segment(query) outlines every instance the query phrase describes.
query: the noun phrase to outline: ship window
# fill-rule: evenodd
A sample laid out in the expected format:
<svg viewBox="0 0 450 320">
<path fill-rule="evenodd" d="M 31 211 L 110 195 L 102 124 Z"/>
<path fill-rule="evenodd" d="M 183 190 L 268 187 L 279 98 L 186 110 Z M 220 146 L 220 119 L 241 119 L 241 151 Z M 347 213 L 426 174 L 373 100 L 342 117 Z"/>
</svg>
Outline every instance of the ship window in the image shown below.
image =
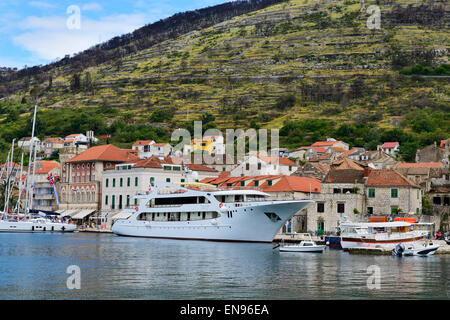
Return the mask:
<svg viewBox="0 0 450 320">
<path fill-rule="evenodd" d="M 261 201 L 265 200 L 265 197 L 262 195 L 247 195 L 246 197 L 246 201 L 248 202 L 257 201 Z"/>
<path fill-rule="evenodd" d="M 204 197 L 172 197 L 170 198 L 156 198 L 155 201 L 155 206 L 175 205 L 190 204 L 194 204 L 201 203 L 201 204 L 205 203 L 209 203 L 209 200 Z"/>
</svg>

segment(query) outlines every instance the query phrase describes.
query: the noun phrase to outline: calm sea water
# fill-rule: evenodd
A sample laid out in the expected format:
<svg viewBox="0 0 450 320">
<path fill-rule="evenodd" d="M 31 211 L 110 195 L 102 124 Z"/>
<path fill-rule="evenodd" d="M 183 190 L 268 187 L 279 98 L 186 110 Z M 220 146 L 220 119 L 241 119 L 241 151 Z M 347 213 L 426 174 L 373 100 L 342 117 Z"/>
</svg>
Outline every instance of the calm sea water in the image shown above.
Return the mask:
<svg viewBox="0 0 450 320">
<path fill-rule="evenodd" d="M 227 243 L 196 241 L 184 241 L 121 237 L 109 234 L 76 233 L 72 234 L 0 234 L 0 299 L 372 299 L 450 299 L 450 256 L 443 256 L 398 258 L 389 256 L 367 256 L 353 255 L 337 250 L 328 249 L 322 254 L 280 253 L 269 244 Z M 67 267 L 71 265 L 78 265 L 81 271 L 81 289 L 68 290 L 66 283 L 68 276 Z M 381 277 L 380 289 L 367 289 L 368 269 L 372 264 L 380 267 Z"/>
</svg>

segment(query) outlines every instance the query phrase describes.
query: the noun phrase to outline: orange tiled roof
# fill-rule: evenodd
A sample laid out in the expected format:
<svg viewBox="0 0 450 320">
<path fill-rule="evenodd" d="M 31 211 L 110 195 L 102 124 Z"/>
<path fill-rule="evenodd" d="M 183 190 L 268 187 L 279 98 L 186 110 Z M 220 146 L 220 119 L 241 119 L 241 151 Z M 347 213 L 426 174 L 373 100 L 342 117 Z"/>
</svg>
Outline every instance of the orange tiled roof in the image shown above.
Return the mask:
<svg viewBox="0 0 450 320">
<path fill-rule="evenodd" d="M 439 162 L 430 162 L 426 163 L 400 163 L 398 166 L 398 168 L 442 168 L 443 166 L 443 164 Z"/>
<path fill-rule="evenodd" d="M 203 165 L 197 164 L 186 164 L 186 165 L 190 170 L 195 171 L 203 171 L 214 172 L 218 172 L 217 170 Z"/>
<path fill-rule="evenodd" d="M 332 165 L 333 169 L 340 170 L 352 169 L 357 170 L 364 170 L 364 168 L 351 159 L 347 158 L 344 158 L 346 159 L 336 161 L 332 163 Z"/>
<path fill-rule="evenodd" d="M 38 174 L 47 174 L 52 170 L 56 168 L 60 168 L 60 164 L 55 161 L 38 161 L 36 167 L 35 173 Z"/>
<path fill-rule="evenodd" d="M 219 178 L 222 178 L 229 177 L 230 173 L 230 171 L 222 171 L 221 173 L 220 171 Z"/>
<path fill-rule="evenodd" d="M 63 138 L 59 137 L 49 137 L 47 138 L 43 141 L 48 141 L 52 143 L 61 143 L 65 140 Z"/>
<path fill-rule="evenodd" d="M 313 142 L 312 146 L 324 147 L 325 146 L 333 146 L 333 145 L 338 143 L 342 141 L 319 141 L 314 143 Z"/>
<path fill-rule="evenodd" d="M 383 150 L 385 148 L 394 148 L 400 144 L 397 142 L 385 142 L 382 146 Z"/>
<path fill-rule="evenodd" d="M 368 186 L 378 186 L 383 187 L 383 186 L 387 187 L 394 186 L 405 186 L 418 187 L 410 181 L 395 170 L 391 169 L 381 169 L 379 170 L 371 170 L 368 177 L 366 184 Z"/>
<path fill-rule="evenodd" d="M 82 134 L 78 133 L 76 134 L 71 134 L 65 137 L 66 138 L 74 138 Z"/>
<path fill-rule="evenodd" d="M 265 192 L 302 192 L 309 193 L 310 191 L 314 193 L 320 193 L 321 189 L 321 184 L 319 180 L 311 178 L 294 176 L 288 176 L 284 175 L 276 177 L 281 179 L 273 185 L 269 187 L 267 180 L 260 188 Z"/>
<path fill-rule="evenodd" d="M 153 140 L 140 140 L 136 141 L 133 145 L 133 146 L 137 146 L 148 145 L 152 143 L 153 142 L 155 141 Z"/>
<path fill-rule="evenodd" d="M 10 166 L 15 167 L 19 167 L 21 166 L 14 162 L 7 162 L 1 165 L 0 166 L 1 167 L 12 167 Z"/>
<path fill-rule="evenodd" d="M 351 149 L 349 150 L 345 151 L 338 157 L 342 158 L 345 158 L 349 156 L 357 151 L 357 149 Z"/>
<path fill-rule="evenodd" d="M 68 161 L 69 162 L 94 161 L 104 161 L 121 162 L 125 162 L 140 159 L 134 155 L 128 150 L 119 148 L 113 145 L 109 144 L 108 145 L 104 145 L 92 147 Z"/>
</svg>

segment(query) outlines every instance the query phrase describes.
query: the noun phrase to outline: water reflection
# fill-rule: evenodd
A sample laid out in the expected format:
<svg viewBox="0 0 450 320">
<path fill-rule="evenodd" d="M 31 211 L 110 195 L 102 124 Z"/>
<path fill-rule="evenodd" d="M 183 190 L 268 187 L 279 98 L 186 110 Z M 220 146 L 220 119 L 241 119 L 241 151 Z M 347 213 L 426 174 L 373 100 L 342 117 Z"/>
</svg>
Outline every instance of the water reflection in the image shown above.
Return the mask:
<svg viewBox="0 0 450 320">
<path fill-rule="evenodd" d="M 269 244 L 227 243 L 129 238 L 100 234 L 77 233 L 73 234 L 0 234 L 0 273 L 2 277 L 0 284 L 0 299 L 362 299 L 379 298 L 412 299 L 448 299 L 448 292 L 450 257 L 444 256 L 398 258 L 389 256 L 369 256 L 351 255 L 338 250 L 327 250 L 322 254 L 292 253 L 280 253 Z M 69 265 L 78 265 L 81 269 L 81 290 L 68 290 L 66 286 L 67 275 L 66 270 Z M 371 290 L 367 288 L 367 268 L 372 265 L 379 265 L 381 273 L 381 290 Z"/>
</svg>

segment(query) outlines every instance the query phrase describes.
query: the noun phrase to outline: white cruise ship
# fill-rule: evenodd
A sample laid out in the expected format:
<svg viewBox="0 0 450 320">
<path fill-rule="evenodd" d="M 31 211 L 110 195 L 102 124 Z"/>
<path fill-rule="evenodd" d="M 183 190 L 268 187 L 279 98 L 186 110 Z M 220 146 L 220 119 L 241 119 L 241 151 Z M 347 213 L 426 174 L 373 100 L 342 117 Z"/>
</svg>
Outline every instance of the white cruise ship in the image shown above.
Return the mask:
<svg viewBox="0 0 450 320">
<path fill-rule="evenodd" d="M 195 190 L 167 183 L 161 183 L 148 194 L 143 196 L 135 196 L 142 200 L 128 219 L 119 219 L 113 225 L 112 230 L 115 234 L 125 236 L 178 239 L 222 241 L 264 242 L 271 242 L 278 231 L 295 213 L 313 203 L 313 200 L 272 201 L 267 199 L 268 194 L 255 190 Z"/>
</svg>

